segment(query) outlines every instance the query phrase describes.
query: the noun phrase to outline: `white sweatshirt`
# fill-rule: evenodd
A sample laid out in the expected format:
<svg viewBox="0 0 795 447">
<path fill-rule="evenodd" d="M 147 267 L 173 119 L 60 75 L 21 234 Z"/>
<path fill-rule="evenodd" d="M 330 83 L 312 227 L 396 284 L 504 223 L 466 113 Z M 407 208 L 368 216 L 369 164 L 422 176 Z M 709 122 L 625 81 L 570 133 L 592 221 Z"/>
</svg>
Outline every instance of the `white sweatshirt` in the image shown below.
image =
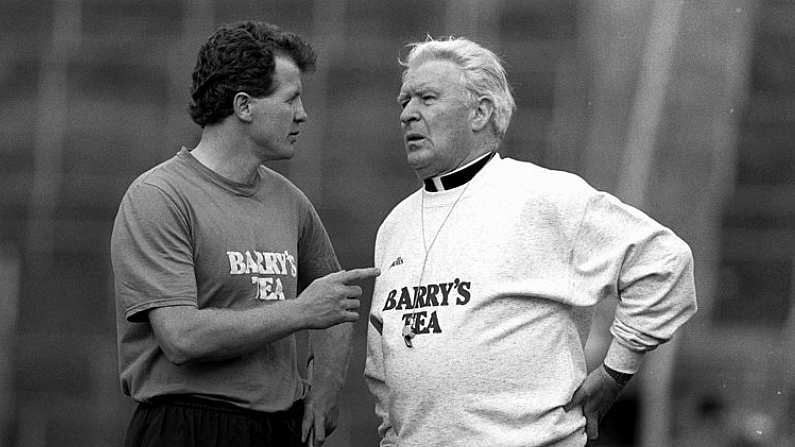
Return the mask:
<svg viewBox="0 0 795 447">
<path fill-rule="evenodd" d="M 370 316 L 365 378 L 376 399 L 376 413 L 380 418 L 381 446 L 469 446 L 476 447 L 583 446 L 586 442 L 582 409 L 562 410 L 586 375 L 584 349 L 594 305 L 608 296 L 619 299 L 611 332 L 616 340 L 605 361 L 616 370 L 635 373 L 640 355 L 666 341 L 696 310 L 691 254 L 688 246 L 668 229 L 610 195 L 593 189 L 577 176 L 496 155 L 468 184 L 439 193 L 419 190 L 397 205 L 379 228 L 375 248 L 375 264 L 382 272 L 375 284 Z M 412 347 L 407 347 L 402 333 L 405 319 L 414 313 Z M 424 213 L 425 245 L 421 217 Z M 422 267 L 428 245 L 427 265 Z"/>
</svg>

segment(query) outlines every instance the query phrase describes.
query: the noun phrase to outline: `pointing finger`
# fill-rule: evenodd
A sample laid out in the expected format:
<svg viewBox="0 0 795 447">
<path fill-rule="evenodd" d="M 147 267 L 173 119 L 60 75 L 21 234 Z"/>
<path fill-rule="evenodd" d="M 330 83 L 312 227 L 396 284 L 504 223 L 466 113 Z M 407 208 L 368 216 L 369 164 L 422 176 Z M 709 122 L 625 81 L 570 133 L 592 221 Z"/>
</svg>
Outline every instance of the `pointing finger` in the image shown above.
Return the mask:
<svg viewBox="0 0 795 447">
<path fill-rule="evenodd" d="M 368 268 L 361 268 L 338 272 L 334 274 L 344 283 L 346 283 L 374 278 L 380 275 L 380 269 L 373 267 Z"/>
</svg>

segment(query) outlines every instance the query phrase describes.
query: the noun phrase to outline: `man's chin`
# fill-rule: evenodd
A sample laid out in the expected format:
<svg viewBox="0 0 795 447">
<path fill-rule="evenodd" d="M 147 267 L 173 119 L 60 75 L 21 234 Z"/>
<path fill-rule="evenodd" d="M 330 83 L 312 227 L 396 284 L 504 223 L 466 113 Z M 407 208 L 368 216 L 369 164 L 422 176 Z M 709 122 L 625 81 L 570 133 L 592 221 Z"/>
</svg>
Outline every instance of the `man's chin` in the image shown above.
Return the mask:
<svg viewBox="0 0 795 447">
<path fill-rule="evenodd" d="M 422 170 L 426 165 L 425 161 L 421 159 L 413 157 L 410 154 L 407 158 L 407 162 L 409 166 L 412 170 L 417 171 Z"/>
<path fill-rule="evenodd" d="M 430 154 L 426 151 L 421 149 L 415 148 L 406 148 L 407 162 L 410 167 L 415 170 L 421 169 L 429 164 L 430 160 Z"/>
<path fill-rule="evenodd" d="M 268 151 L 265 156 L 265 160 L 269 161 L 288 160 L 293 158 L 295 154 L 295 149 L 291 146 L 287 147 L 281 147 L 277 149 Z"/>
<path fill-rule="evenodd" d="M 409 156 L 408 163 L 410 167 L 416 174 L 420 180 L 424 179 L 430 176 L 429 172 L 431 172 L 430 165 L 426 159 L 414 160 L 413 162 Z"/>
</svg>

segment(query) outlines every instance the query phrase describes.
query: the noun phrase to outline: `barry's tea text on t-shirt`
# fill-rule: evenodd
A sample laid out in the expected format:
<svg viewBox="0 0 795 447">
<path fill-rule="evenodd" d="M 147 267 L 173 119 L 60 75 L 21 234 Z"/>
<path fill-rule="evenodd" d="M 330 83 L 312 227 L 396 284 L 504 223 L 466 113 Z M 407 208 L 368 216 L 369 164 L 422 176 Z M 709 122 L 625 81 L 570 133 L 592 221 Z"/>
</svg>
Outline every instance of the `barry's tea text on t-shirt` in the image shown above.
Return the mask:
<svg viewBox="0 0 795 447">
<path fill-rule="evenodd" d="M 253 250 L 244 252 L 232 251 L 227 251 L 231 275 L 251 275 L 251 281 L 257 288 L 257 300 L 285 300 L 283 284 L 279 276 L 289 276 L 296 277 L 297 273 L 297 263 L 295 257 L 286 250 L 282 252 L 264 252 Z M 273 275 L 263 277 L 258 275 Z"/>
</svg>

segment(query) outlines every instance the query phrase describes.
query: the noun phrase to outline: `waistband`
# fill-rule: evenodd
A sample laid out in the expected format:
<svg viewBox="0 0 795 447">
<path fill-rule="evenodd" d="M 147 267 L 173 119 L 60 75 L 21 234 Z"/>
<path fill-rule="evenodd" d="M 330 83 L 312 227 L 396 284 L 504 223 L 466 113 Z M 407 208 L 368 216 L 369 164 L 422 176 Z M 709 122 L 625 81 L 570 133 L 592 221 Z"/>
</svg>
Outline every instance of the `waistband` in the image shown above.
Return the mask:
<svg viewBox="0 0 795 447">
<path fill-rule="evenodd" d="M 159 406 L 164 405 L 226 413 L 231 414 L 243 415 L 251 417 L 262 418 L 290 419 L 303 414 L 303 408 L 304 404 L 303 400 L 295 401 L 289 409 L 275 412 L 264 412 L 240 407 L 226 402 L 188 395 L 173 394 L 156 396 L 143 405 Z"/>
</svg>

